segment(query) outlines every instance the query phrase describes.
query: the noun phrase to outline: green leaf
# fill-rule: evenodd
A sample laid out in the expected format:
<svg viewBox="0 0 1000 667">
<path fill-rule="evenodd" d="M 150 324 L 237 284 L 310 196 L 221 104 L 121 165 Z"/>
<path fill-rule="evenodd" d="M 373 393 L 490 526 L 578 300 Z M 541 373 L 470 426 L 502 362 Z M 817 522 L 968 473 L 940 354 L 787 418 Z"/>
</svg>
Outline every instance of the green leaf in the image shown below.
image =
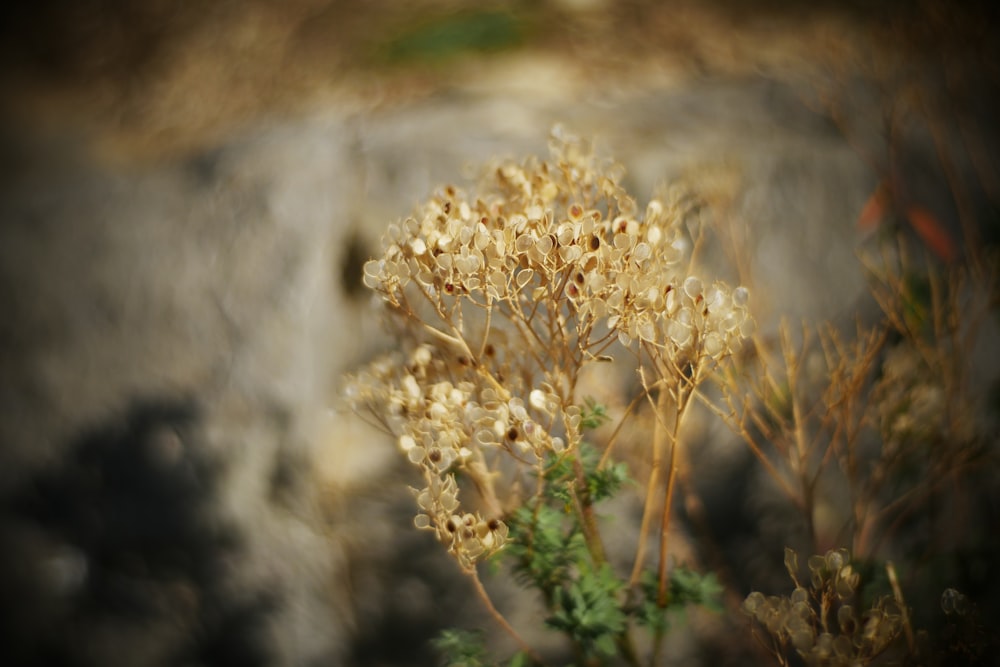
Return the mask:
<svg viewBox="0 0 1000 667">
<path fill-rule="evenodd" d="M 566 580 L 569 572 L 578 562 L 587 558 L 586 544 L 581 533 L 569 520 L 566 514 L 547 505 L 535 503 L 523 506 L 516 511 L 508 522 L 509 529 L 508 544 L 502 553 L 514 560 L 513 575 L 520 583 L 538 588 L 547 598 L 551 598 L 554 590 Z"/>
<path fill-rule="evenodd" d="M 573 501 L 573 490 L 577 482 L 574 464 L 578 459 L 583 468 L 587 491 L 591 503 L 596 503 L 614 496 L 625 484 L 630 482 L 627 465 L 623 463 L 616 463 L 599 468 L 601 456 L 593 446 L 583 441 L 575 453 L 565 454 L 553 460 L 543 476 L 546 483 L 546 492 L 549 497 L 567 505 Z"/>
<path fill-rule="evenodd" d="M 666 632 L 669 624 L 668 612 L 673 611 L 677 612 L 685 610 L 689 604 L 697 604 L 714 611 L 722 611 L 721 600 L 722 587 L 713 573 L 703 575 L 685 567 L 675 567 L 671 573 L 668 584 L 667 606 L 663 608 L 657 604 L 659 588 L 656 575 L 650 571 L 644 572 L 640 582 L 642 597 L 633 612 L 638 623 L 648 627 L 658 633 Z"/>
<path fill-rule="evenodd" d="M 595 503 L 614 496 L 630 479 L 628 474 L 627 467 L 624 463 L 616 463 L 599 470 L 596 469 L 586 474 L 586 478 L 591 501 Z"/>
<path fill-rule="evenodd" d="M 587 397 L 581 412 L 581 420 L 580 425 L 582 429 L 589 430 L 595 429 L 608 422 L 612 419 L 607 413 L 606 406 L 598 403 L 591 397 Z"/>
<path fill-rule="evenodd" d="M 671 573 L 670 582 L 670 601 L 672 605 L 699 604 L 715 611 L 722 611 L 720 599 L 724 589 L 713 572 L 702 575 L 695 571 L 682 567 L 678 567 Z"/>
<path fill-rule="evenodd" d="M 486 667 L 490 664 L 487 658 L 483 632 L 454 629 L 447 629 L 442 631 L 436 639 L 432 640 L 432 645 L 442 656 L 442 664 L 448 667 Z"/>
<path fill-rule="evenodd" d="M 513 575 L 521 584 L 538 589 L 543 595 L 549 614 L 546 623 L 550 628 L 565 633 L 587 658 L 601 659 L 617 655 L 618 643 L 627 626 L 628 614 L 622 609 L 624 584 L 607 563 L 595 564 L 584 537 L 578 513 L 573 509 L 576 503 L 594 504 L 611 496 L 630 480 L 625 464 L 613 464 L 600 468 L 600 454 L 594 447 L 582 442 L 576 450 L 550 457 L 542 474 L 542 492 L 514 511 L 507 521 L 509 529 L 508 545 L 500 554 L 511 559 Z"/>
<path fill-rule="evenodd" d="M 584 568 L 580 570 L 577 579 L 564 588 L 556 589 L 554 597 L 554 613 L 545 621 L 550 627 L 565 632 L 581 649 L 587 656 L 613 656 L 616 652 L 616 640 L 626 628 L 627 618 L 619 602 L 619 594 L 625 586 L 608 565 L 604 565 L 596 570 Z"/>
<path fill-rule="evenodd" d="M 527 655 L 523 652 L 517 652 L 511 659 L 508 664 L 508 667 L 527 667 L 531 664 Z"/>
<path fill-rule="evenodd" d="M 381 54 L 384 60 L 395 63 L 426 62 L 442 62 L 472 53 L 490 53 L 512 48 L 521 44 L 525 36 L 523 26 L 516 16 L 504 11 L 472 11 L 434 17 L 418 23 L 413 27 L 382 45 Z"/>
</svg>

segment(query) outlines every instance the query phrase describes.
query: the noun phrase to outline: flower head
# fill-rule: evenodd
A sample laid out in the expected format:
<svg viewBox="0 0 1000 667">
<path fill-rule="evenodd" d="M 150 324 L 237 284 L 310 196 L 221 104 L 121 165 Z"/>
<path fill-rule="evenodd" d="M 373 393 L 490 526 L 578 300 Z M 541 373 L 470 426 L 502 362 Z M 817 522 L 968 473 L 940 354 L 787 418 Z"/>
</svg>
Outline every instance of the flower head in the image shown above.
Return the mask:
<svg viewBox="0 0 1000 667">
<path fill-rule="evenodd" d="M 392 431 L 404 456 L 422 472 L 426 485 L 418 491 L 417 527 L 433 530 L 465 567 L 502 546 L 506 537 L 497 479 L 511 479 L 510 467 L 538 467 L 548 456 L 576 448 L 580 438 L 580 411 L 574 404 L 579 369 L 604 353 L 615 341 L 640 352 L 661 374 L 674 375 L 723 360 L 750 330 L 747 289 L 704 280 L 690 271 L 685 219 L 690 197 L 676 189 L 650 202 L 643 212 L 621 185 L 623 170 L 616 164 L 598 159 L 589 145 L 557 128 L 553 133 L 549 160 L 502 161 L 488 169 L 474 193 L 451 185 L 439 189 L 412 216 L 388 227 L 379 256 L 364 265 L 364 283 L 380 296 L 411 346 L 380 361 L 358 376 L 352 394 Z M 461 507 L 456 472 L 471 480 L 485 514 Z"/>
</svg>

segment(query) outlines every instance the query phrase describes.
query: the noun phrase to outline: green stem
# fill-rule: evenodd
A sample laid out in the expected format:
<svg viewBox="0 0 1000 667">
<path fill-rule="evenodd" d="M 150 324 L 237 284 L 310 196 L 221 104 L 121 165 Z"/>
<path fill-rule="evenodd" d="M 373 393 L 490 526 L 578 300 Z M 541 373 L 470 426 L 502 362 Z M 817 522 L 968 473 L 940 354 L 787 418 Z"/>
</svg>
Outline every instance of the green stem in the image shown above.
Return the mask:
<svg viewBox="0 0 1000 667">
<path fill-rule="evenodd" d="M 579 457 L 574 457 L 573 464 L 576 477 L 576 483 L 574 491 L 574 505 L 595 569 L 598 569 L 607 562 L 606 554 L 603 544 L 586 481 L 585 471 Z M 623 632 L 614 639 L 622 656 L 632 667 L 639 667 L 639 660 L 630 630 L 627 625 Z"/>
<path fill-rule="evenodd" d="M 598 568 L 606 562 L 606 556 L 587 486 L 584 468 L 578 456 L 573 456 L 573 465 L 576 481 L 574 492 L 574 504 L 583 534 L 594 565 Z"/>
</svg>

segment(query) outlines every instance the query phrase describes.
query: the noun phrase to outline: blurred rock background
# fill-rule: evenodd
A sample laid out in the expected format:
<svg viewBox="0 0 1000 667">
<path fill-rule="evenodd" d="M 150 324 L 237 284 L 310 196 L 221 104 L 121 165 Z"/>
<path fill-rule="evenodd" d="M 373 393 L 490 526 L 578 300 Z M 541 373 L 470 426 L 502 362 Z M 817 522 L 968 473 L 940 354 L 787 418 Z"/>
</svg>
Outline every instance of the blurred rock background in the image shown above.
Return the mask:
<svg viewBox="0 0 1000 667">
<path fill-rule="evenodd" d="M 734 230 L 763 328 L 782 316 L 849 318 L 866 307 L 855 249 L 863 239 L 855 223 L 879 182 L 891 183 L 890 213 L 918 200 L 960 244 L 962 212 L 983 239 L 995 238 L 997 60 L 985 4 L 917 3 L 672 2 L 585 0 L 492 3 L 298 0 L 184 4 L 155 0 L 43 0 L 3 11 L 0 23 L 0 544 L 0 663 L 14 665 L 426 665 L 434 659 L 424 639 L 468 609 L 464 584 L 409 522 L 410 501 L 391 446 L 336 409 L 338 375 L 387 345 L 359 288 L 360 263 L 373 251 L 380 231 L 440 183 L 466 180 L 483 160 L 543 151 L 549 128 L 560 122 L 627 166 L 630 190 L 642 202 L 664 181 L 686 177 Z M 707 257 L 725 279 L 738 276 L 717 247 Z M 677 660 L 699 660 L 696 645 Z"/>
</svg>

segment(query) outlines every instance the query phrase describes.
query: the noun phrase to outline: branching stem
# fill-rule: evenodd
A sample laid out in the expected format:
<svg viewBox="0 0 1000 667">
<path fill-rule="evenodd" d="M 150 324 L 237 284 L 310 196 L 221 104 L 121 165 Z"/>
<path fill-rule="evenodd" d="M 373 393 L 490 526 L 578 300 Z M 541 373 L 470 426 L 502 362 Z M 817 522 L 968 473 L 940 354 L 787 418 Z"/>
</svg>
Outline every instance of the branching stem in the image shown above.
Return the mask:
<svg viewBox="0 0 1000 667">
<path fill-rule="evenodd" d="M 668 587 L 667 564 L 668 533 L 672 510 L 673 492 L 675 484 L 677 471 L 677 459 L 679 427 L 684 408 L 682 396 L 677 395 L 674 416 L 673 429 L 669 436 L 670 452 L 667 483 L 665 487 L 659 539 L 658 594 L 657 603 L 659 607 L 665 608 L 668 602 L 669 591 Z M 674 397 L 671 392 L 661 390 L 657 401 L 658 421 L 669 407 L 669 400 Z M 683 389 L 679 386 L 676 393 L 680 394 Z"/>
</svg>

